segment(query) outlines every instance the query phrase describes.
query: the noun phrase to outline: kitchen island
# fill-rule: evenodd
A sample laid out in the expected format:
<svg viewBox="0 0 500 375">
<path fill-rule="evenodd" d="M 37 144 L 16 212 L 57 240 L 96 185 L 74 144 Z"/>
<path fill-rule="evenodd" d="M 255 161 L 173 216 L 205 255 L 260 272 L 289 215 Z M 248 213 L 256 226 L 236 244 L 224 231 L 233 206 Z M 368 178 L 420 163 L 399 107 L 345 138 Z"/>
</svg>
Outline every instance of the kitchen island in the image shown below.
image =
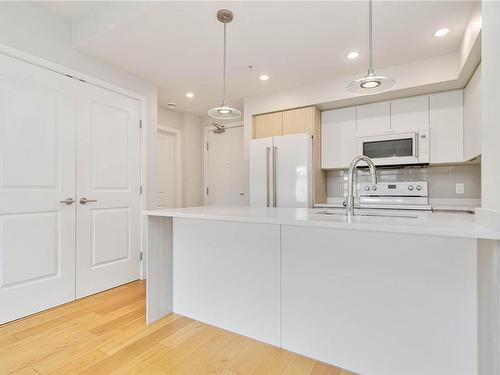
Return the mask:
<svg viewBox="0 0 500 375">
<path fill-rule="evenodd" d="M 500 240 L 500 234 L 476 224 L 474 215 L 421 213 L 369 213 L 347 219 L 341 212 L 322 209 L 257 208 L 253 207 L 197 207 L 181 209 L 148 211 L 148 243 L 147 318 L 149 323 L 174 312 L 295 352 L 360 373 L 413 374 L 439 373 L 466 374 L 477 373 L 481 356 L 479 348 L 482 332 L 478 320 L 485 305 L 483 287 L 487 274 L 492 241 Z"/>
</svg>

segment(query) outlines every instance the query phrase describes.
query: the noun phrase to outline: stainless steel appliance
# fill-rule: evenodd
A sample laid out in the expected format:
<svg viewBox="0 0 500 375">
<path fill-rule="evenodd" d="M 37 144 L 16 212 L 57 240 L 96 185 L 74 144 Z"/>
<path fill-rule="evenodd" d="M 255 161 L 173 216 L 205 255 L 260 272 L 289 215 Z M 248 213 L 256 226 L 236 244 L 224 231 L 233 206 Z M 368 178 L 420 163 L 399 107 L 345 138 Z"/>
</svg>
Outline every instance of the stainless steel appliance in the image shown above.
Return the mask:
<svg viewBox="0 0 500 375">
<path fill-rule="evenodd" d="M 429 136 L 428 131 L 422 130 L 410 132 L 397 132 L 389 131 L 383 134 L 366 136 L 357 138 L 358 154 L 369 157 L 377 166 L 390 165 L 400 165 L 429 164 Z"/>
<path fill-rule="evenodd" d="M 399 209 L 400 210 L 414 210 L 431 211 L 432 209 L 429 204 L 428 185 L 427 181 L 419 181 L 417 182 L 381 182 L 376 184 L 364 183 L 360 184 L 359 197 L 359 208 Z"/>
</svg>

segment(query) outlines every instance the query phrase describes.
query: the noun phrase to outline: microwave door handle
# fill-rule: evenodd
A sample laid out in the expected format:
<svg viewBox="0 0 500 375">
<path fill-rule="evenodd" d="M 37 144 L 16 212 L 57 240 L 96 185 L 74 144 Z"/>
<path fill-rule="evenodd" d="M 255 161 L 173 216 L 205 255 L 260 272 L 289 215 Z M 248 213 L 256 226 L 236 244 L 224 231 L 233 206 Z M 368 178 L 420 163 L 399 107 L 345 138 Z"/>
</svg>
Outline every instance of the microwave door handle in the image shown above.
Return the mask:
<svg viewBox="0 0 500 375">
<path fill-rule="evenodd" d="M 420 137 L 419 132 L 416 132 L 415 137 L 415 157 L 419 158 L 419 151 Z"/>
</svg>

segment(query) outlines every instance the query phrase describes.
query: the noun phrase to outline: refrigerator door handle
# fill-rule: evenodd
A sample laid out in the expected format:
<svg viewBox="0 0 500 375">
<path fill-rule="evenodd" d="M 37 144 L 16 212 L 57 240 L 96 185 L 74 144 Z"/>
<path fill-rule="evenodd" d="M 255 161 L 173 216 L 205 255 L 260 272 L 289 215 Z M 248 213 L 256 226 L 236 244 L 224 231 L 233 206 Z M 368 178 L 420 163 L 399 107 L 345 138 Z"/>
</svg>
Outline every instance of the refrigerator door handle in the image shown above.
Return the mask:
<svg viewBox="0 0 500 375">
<path fill-rule="evenodd" d="M 266 147 L 266 206 L 269 207 L 270 207 L 270 175 L 269 177 L 270 170 L 269 166 L 270 158 L 270 152 L 271 148 L 270 147 Z"/>
<path fill-rule="evenodd" d="M 277 149 L 279 149 L 275 146 L 273 146 L 273 207 L 277 207 L 277 189 L 276 185 L 277 179 L 276 172 L 277 174 L 276 167 L 277 161 L 276 163 L 277 155 Z"/>
</svg>

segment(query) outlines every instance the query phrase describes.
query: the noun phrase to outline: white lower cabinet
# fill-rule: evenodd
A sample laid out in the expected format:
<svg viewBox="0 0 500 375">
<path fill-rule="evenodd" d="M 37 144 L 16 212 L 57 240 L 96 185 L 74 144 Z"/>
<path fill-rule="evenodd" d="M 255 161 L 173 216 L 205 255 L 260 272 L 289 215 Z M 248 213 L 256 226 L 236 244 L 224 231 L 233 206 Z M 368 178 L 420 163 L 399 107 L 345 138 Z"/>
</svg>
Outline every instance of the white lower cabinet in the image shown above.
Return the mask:
<svg viewBox="0 0 500 375">
<path fill-rule="evenodd" d="M 477 374 L 476 289 L 476 240 L 390 233 L 364 232 L 290 226 L 282 226 L 282 284 L 281 288 L 282 308 L 282 348 L 363 374 Z"/>
<path fill-rule="evenodd" d="M 280 225 L 175 218 L 173 225 L 173 308 L 174 312 L 247 336 L 275 345 L 280 346 Z"/>
</svg>

